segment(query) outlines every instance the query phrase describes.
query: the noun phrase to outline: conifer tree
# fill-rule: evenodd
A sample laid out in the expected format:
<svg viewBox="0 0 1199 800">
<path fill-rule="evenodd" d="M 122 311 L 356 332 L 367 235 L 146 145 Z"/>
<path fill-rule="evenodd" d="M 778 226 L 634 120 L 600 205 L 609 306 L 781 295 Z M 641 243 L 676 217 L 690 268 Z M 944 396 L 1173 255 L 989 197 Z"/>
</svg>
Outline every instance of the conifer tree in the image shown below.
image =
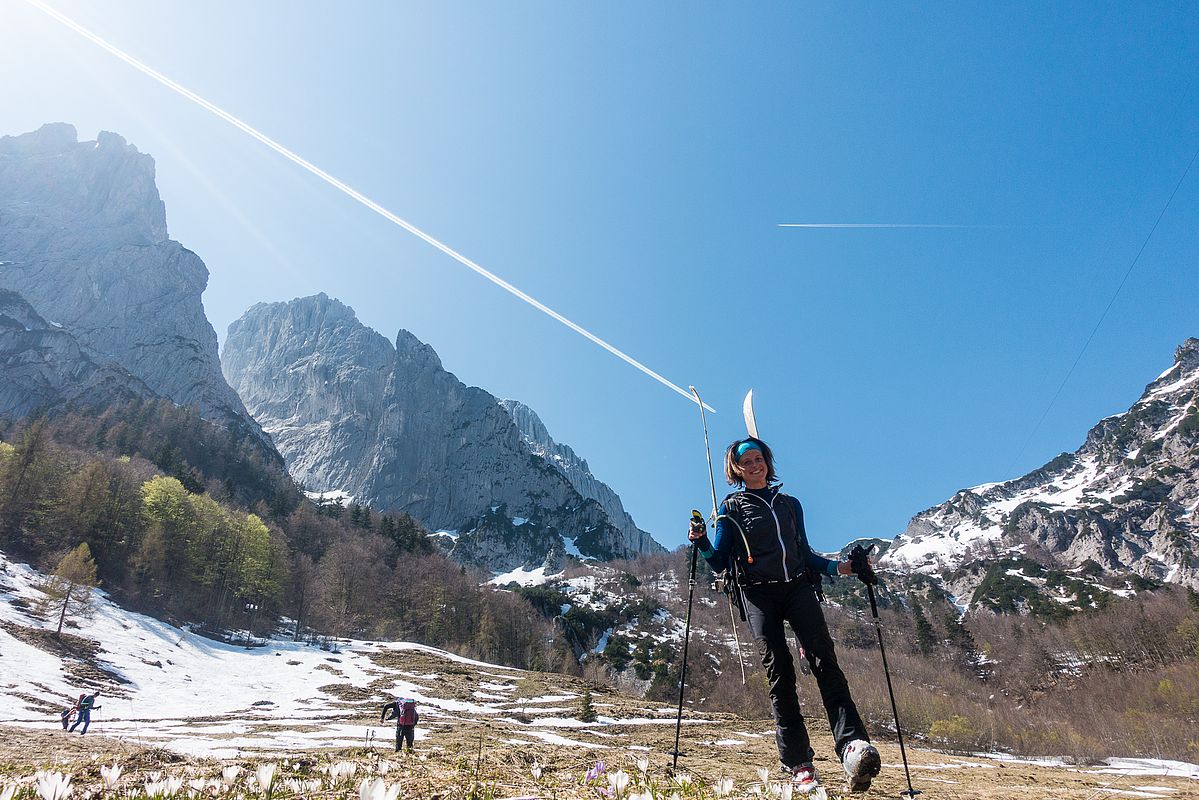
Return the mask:
<svg viewBox="0 0 1199 800">
<path fill-rule="evenodd" d="M 585 688 L 581 699 L 580 708 L 578 719 L 583 722 L 588 723 L 596 721 L 597 715 L 592 703 L 590 688 Z"/>
<path fill-rule="evenodd" d="M 933 628 L 925 616 L 917 598 L 913 595 L 909 597 L 914 617 L 917 648 L 922 655 L 929 655 L 936 646 L 936 636 Z"/>
</svg>

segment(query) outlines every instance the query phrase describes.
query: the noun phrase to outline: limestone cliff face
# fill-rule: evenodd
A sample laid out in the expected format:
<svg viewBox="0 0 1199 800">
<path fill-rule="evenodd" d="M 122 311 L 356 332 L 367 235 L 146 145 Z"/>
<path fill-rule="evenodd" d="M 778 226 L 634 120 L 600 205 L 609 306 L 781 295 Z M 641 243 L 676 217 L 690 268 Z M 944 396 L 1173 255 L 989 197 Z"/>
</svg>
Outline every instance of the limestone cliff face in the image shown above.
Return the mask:
<svg viewBox="0 0 1199 800">
<path fill-rule="evenodd" d="M 136 399 L 155 396 L 145 384 L 121 368 L 106 363 L 89 352 L 67 331 L 44 320 L 16 293 L 0 289 L 0 416 L 16 419 L 36 412 L 53 411 L 69 407 L 102 408 Z"/>
<path fill-rule="evenodd" d="M 371 463 L 365 456 L 374 443 L 382 414 L 380 403 L 394 360 L 394 349 L 387 339 L 361 324 L 350 308 L 322 294 L 303 303 L 255 305 L 230 326 L 222 358 L 225 372 L 256 419 L 262 423 L 287 463 L 292 476 L 313 489 L 327 490 L 354 487 L 359 494 L 370 476 Z"/>
<path fill-rule="evenodd" d="M 0 137 L 0 287 L 19 293 L 42 318 L 63 327 L 84 349 L 134 375 L 155 393 L 182 405 L 196 405 L 205 418 L 268 442 L 221 374 L 216 335 L 204 314 L 201 298 L 209 274 L 200 258 L 167 236 L 165 210 L 154 181 L 154 161 L 115 134 L 102 132 L 95 142 L 79 142 L 72 125 L 54 124 L 17 137 Z"/>
<path fill-rule="evenodd" d="M 1146 387 L 1142 396 L 1128 411 L 1099 421 L 1076 452 L 1062 454 L 1037 470 L 1014 480 L 961 490 L 948 501 L 915 516 L 881 561 L 884 567 L 939 576 L 951 583 L 958 596 L 977 590 L 982 580 L 1011 596 L 1019 572 L 1037 581 L 1035 566 L 1012 564 L 1005 575 L 993 574 L 987 563 L 1013 558 L 1039 562 L 1062 573 L 1048 576 L 1050 589 L 1133 574 L 1152 580 L 1199 586 L 1199 341 L 1192 337 L 1176 349 L 1174 364 Z"/>
<path fill-rule="evenodd" d="M 498 571 L 556 563 L 569 550 L 600 559 L 626 557 L 648 550 L 645 540 L 630 540 L 597 501 L 583 496 L 559 470 L 531 449 L 510 415 L 489 392 L 465 385 L 444 369 L 435 351 L 406 331 L 399 331 L 394 345 L 358 322 L 350 308 L 322 294 L 285 303 L 255 306 L 230 327 L 223 354 L 226 375 L 255 417 L 272 436 L 295 478 L 314 491 L 344 491 L 378 509 L 405 511 L 433 530 L 455 531 L 454 558 Z"/>
</svg>

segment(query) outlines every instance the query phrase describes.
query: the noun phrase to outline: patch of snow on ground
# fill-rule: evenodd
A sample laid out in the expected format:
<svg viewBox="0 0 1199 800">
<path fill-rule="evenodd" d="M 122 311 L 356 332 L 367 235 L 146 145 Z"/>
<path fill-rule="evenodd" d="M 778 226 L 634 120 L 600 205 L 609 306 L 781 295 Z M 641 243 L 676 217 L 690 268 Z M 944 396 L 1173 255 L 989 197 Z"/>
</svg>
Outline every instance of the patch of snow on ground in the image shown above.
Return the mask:
<svg viewBox="0 0 1199 800">
<path fill-rule="evenodd" d="M 335 503 L 340 501 L 344 507 L 352 504 L 354 500 L 354 496 L 345 491 L 337 490 L 332 490 L 323 492 L 309 491 L 304 491 L 304 494 L 311 500 L 318 503 Z"/>
<path fill-rule="evenodd" d="M 532 570 L 525 570 L 522 566 L 507 573 L 499 574 L 487 582 L 494 585 L 503 586 L 511 582 L 515 582 L 523 586 L 542 585 L 550 579 L 546 574 L 546 568 L 542 566 Z"/>
<path fill-rule="evenodd" d="M 1154 775 L 1176 777 L 1183 777 L 1199 781 L 1199 765 L 1185 762 L 1153 759 L 1113 758 L 1107 760 L 1104 766 L 1080 771 L 1091 773 L 1132 775 Z"/>
<path fill-rule="evenodd" d="M 549 732 L 529 730 L 526 735 L 540 739 L 548 743 L 576 747 L 580 747 L 590 749 L 605 749 L 606 745 L 582 742 L 570 739 Z"/>
</svg>

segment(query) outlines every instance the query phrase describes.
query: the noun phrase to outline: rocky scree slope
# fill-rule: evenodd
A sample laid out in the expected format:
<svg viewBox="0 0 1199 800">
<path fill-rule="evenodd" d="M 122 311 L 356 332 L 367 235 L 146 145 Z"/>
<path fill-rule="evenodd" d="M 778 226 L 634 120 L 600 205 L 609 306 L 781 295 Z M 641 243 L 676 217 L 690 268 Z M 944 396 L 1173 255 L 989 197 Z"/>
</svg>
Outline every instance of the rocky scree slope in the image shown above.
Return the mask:
<svg viewBox="0 0 1199 800">
<path fill-rule="evenodd" d="M 25 135 L 0 137 L 0 287 L 18 293 L 43 320 L 71 335 L 92 360 L 119 368 L 143 383 L 152 393 L 184 406 L 197 406 L 204 418 L 253 438 L 275 459 L 268 441 L 221 375 L 216 334 L 205 316 L 201 299 L 209 274 L 199 257 L 168 237 L 164 206 L 155 184 L 155 162 L 115 133 L 101 132 L 95 142 L 78 142 L 75 127 L 57 122 Z"/>
<path fill-rule="evenodd" d="M 1112 592 L 1125 593 L 1162 581 L 1199 587 L 1199 339 L 1190 338 L 1177 348 L 1174 364 L 1146 387 L 1140 399 L 1126 412 L 1106 418 L 1093 427 L 1081 447 L 1018 479 L 961 490 L 946 502 L 916 515 L 880 561 L 881 568 L 933 576 L 964 605 L 966 599 L 1001 610 L 1025 610 L 1046 600 L 1063 605 L 1093 605 Z"/>
<path fill-rule="evenodd" d="M 456 561 L 500 571 L 545 566 L 556 568 L 568 551 L 600 559 L 623 558 L 659 549 L 651 539 L 627 536 L 599 503 L 582 495 L 557 467 L 532 449 L 507 411 L 487 391 L 465 385 L 445 369 L 433 349 L 401 329 L 393 344 L 360 322 L 349 307 L 323 294 L 287 302 L 256 305 L 230 326 L 222 356 L 225 373 L 255 418 L 273 438 L 294 477 L 312 491 L 343 491 L 381 511 L 405 511 L 433 530 L 444 530 Z"/>
</svg>

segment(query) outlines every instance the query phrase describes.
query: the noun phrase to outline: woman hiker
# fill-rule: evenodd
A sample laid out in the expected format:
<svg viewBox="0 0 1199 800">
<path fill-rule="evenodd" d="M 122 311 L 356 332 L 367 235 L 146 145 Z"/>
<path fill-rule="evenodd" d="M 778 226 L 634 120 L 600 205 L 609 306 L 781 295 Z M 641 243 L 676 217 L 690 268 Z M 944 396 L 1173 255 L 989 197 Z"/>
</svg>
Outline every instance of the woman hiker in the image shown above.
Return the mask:
<svg viewBox="0 0 1199 800">
<path fill-rule="evenodd" d="M 715 572 L 731 569 L 767 676 L 780 759 L 798 791 L 809 793 L 820 785 L 813 763 L 813 753 L 798 698 L 793 660 L 785 637 L 784 621 L 794 630 L 818 684 L 839 756 L 853 791 L 866 791 L 882 765 L 851 697 L 847 681 L 838 663 L 816 592 L 821 575 L 854 575 L 850 562 L 833 562 L 814 553 L 808 543 L 799 500 L 779 491 L 771 449 L 760 439 L 752 437 L 733 442 L 726 451 L 725 472 L 729 484 L 741 488 L 726 497 L 717 514 L 714 542 L 707 537 L 704 522 L 692 523 L 688 536 Z"/>
</svg>

